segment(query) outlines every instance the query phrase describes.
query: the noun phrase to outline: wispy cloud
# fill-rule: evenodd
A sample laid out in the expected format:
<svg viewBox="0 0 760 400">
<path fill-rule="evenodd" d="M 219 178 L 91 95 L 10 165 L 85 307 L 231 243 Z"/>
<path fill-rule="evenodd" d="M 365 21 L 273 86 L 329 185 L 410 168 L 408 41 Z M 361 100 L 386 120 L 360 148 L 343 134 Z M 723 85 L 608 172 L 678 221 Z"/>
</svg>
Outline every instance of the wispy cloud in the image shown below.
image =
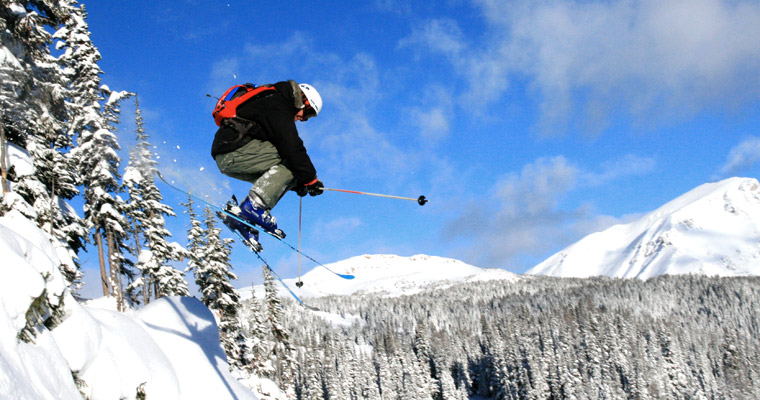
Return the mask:
<svg viewBox="0 0 760 400">
<path fill-rule="evenodd" d="M 424 144 L 431 145 L 437 144 L 449 136 L 454 110 L 451 89 L 436 84 L 427 87 L 423 92 L 419 102 L 408 111 L 412 124 L 418 128 L 418 134 Z"/>
<path fill-rule="evenodd" d="M 466 248 L 464 258 L 475 261 L 484 266 L 515 268 L 533 266 L 528 263 L 548 251 L 566 246 L 586 235 L 603 229 L 628 218 L 596 214 L 592 205 L 584 204 L 571 209 L 563 205 L 563 200 L 573 192 L 608 183 L 628 176 L 646 174 L 654 168 L 654 160 L 633 155 L 628 155 L 619 160 L 607 162 L 599 166 L 598 171 L 584 170 L 563 156 L 541 158 L 523 167 L 519 173 L 510 173 L 497 182 L 492 188 L 490 197 L 466 205 L 463 212 L 445 225 L 443 236 L 449 240 L 473 240 Z"/>
<path fill-rule="evenodd" d="M 730 150 L 726 161 L 720 170 L 720 175 L 725 176 L 739 174 L 760 163 L 760 138 L 755 137 L 751 137 L 746 139 Z"/>
<path fill-rule="evenodd" d="M 535 95 L 540 116 L 538 124 L 544 132 L 564 131 L 572 123 L 588 131 L 603 132 L 613 118 L 628 118 L 637 124 L 655 126 L 690 117 L 701 111 L 716 109 L 740 109 L 760 97 L 760 83 L 756 72 L 760 66 L 760 4 L 754 1 L 678 0 L 665 2 L 656 0 L 607 2 L 561 1 L 544 2 L 480 0 L 475 2 L 488 24 L 485 40 L 467 39 L 455 20 L 431 20 L 416 29 L 402 44 L 446 57 L 460 76 L 470 82 L 470 88 L 460 97 L 466 105 L 489 105 L 506 93 L 511 82 L 519 80 Z"/>
<path fill-rule="evenodd" d="M 600 171 L 591 171 L 583 173 L 582 180 L 586 186 L 600 186 L 625 176 L 646 174 L 653 171 L 657 164 L 655 159 L 651 157 L 641 156 L 631 154 L 627 154 L 617 160 L 609 161 L 602 164 Z"/>
</svg>

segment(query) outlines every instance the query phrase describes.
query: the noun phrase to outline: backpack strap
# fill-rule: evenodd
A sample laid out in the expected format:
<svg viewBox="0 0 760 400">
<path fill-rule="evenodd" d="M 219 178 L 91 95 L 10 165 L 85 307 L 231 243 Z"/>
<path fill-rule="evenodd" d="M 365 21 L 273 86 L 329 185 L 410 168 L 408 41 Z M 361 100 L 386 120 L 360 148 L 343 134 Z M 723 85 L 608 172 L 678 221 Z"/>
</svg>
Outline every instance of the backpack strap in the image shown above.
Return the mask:
<svg viewBox="0 0 760 400">
<path fill-rule="evenodd" d="M 273 85 L 265 85 L 257 87 L 249 83 L 242 85 L 236 85 L 228 89 L 219 99 L 212 114 L 217 125 L 219 127 L 224 119 L 237 118 L 237 107 L 245 102 L 259 99 L 277 93 Z"/>
</svg>

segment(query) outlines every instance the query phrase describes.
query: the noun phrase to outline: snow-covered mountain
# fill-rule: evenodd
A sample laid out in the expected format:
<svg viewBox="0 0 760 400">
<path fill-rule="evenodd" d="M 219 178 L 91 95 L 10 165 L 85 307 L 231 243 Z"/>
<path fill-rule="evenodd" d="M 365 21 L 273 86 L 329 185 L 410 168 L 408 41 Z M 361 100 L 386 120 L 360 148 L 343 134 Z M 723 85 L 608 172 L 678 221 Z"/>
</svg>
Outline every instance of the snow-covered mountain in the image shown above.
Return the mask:
<svg viewBox="0 0 760 400">
<path fill-rule="evenodd" d="M 664 274 L 678 274 L 693 273 L 726 276 L 749 275 L 760 275 L 760 184 L 754 178 L 731 178 L 718 182 L 701 185 L 632 223 L 613 226 L 601 232 L 591 234 L 532 268 L 526 273 L 531 274 L 571 277 L 605 276 L 644 279 Z"/>
<path fill-rule="evenodd" d="M 338 277 L 321 267 L 316 267 L 303 275 L 300 280 L 305 284 L 299 289 L 296 285 L 297 279 L 285 279 L 286 284 L 300 297 L 306 298 L 332 295 L 375 294 L 386 296 L 396 296 L 413 294 L 427 289 L 444 288 L 456 283 L 464 282 L 501 279 L 510 280 L 518 279 L 517 275 L 501 269 L 482 269 L 454 259 L 423 255 L 417 255 L 410 257 L 403 257 L 395 255 L 362 255 L 325 266 L 338 273 L 355 275 L 355 279 L 347 280 Z M 239 289 L 243 298 L 251 298 L 251 287 Z M 263 295 L 265 289 L 260 285 L 254 287 L 254 292 L 258 298 Z M 280 288 L 282 294 L 287 295 L 284 288 Z"/>
</svg>

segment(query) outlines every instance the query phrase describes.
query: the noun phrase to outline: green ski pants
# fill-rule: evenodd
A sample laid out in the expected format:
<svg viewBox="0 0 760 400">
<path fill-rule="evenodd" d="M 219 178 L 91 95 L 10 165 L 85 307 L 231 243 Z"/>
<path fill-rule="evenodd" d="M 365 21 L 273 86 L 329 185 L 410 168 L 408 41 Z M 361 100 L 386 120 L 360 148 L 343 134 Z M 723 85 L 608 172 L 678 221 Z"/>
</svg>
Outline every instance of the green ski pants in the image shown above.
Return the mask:
<svg viewBox="0 0 760 400">
<path fill-rule="evenodd" d="M 252 183 L 249 195 L 254 199 L 254 195 L 264 202 L 267 209 L 272 209 L 286 192 L 294 186 L 294 177 L 291 171 L 284 166 L 276 148 L 269 142 L 255 139 L 237 150 L 217 156 L 215 160 L 221 172 L 227 176 Z"/>
</svg>

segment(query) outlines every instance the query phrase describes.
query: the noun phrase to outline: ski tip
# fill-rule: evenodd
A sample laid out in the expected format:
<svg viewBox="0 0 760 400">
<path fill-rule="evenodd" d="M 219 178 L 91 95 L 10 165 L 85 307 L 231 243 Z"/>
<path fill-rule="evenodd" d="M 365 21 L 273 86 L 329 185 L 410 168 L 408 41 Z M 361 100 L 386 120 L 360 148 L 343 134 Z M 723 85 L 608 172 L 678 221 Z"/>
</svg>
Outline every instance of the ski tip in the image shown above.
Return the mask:
<svg viewBox="0 0 760 400">
<path fill-rule="evenodd" d="M 322 311 L 319 308 L 307 305 L 308 304 L 302 304 L 303 307 L 311 311 Z"/>
<path fill-rule="evenodd" d="M 344 274 L 336 274 L 345 279 L 346 279 L 350 280 L 355 278 L 355 276 L 354 275 Z"/>
</svg>

